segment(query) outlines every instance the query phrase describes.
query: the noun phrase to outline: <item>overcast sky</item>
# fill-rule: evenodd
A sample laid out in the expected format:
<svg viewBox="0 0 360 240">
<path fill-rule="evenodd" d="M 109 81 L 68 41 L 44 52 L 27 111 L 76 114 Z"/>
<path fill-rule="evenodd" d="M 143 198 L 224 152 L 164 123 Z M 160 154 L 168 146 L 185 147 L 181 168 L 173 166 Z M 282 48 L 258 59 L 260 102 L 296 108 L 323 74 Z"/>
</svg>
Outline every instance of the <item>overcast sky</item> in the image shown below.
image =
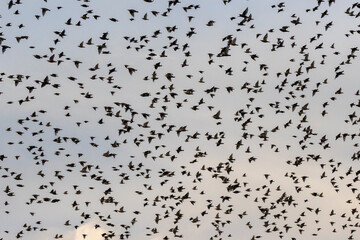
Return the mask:
<svg viewBox="0 0 360 240">
<path fill-rule="evenodd" d="M 327 1 L 204 0 L 188 1 L 136 0 L 20 1 L 0 2 L 0 177 L 0 239 L 68 239 L 72 240 L 125 239 L 281 239 L 360 239 L 359 228 L 359 120 L 360 94 L 358 49 L 360 28 L 358 24 L 360 4 L 347 0 Z"/>
</svg>

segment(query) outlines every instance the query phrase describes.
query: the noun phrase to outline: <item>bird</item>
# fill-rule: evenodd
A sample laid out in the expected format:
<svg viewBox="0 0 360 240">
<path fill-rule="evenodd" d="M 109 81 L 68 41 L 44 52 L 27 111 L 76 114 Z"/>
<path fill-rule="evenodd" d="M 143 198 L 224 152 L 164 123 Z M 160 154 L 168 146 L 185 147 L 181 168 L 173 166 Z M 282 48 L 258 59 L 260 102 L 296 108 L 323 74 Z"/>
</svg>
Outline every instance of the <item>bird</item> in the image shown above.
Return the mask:
<svg viewBox="0 0 360 240">
<path fill-rule="evenodd" d="M 356 2 L 315 0 L 307 6 L 290 1 L 255 5 L 249 1 L 190 2 L 175 0 L 162 1 L 146 0 L 121 4 L 111 0 L 102 5 L 90 0 L 60 2 L 42 1 L 30 7 L 22 0 L 8 0 L 0 10 L 1 34 L 0 107 L 2 111 L 0 126 L 0 148 L 1 228 L 0 239 L 62 239 L 74 237 L 81 239 L 238 239 L 296 239 L 357 239 L 360 223 L 359 206 L 359 125 L 360 89 L 356 75 L 359 49 L 357 39 L 360 32 L 358 22 L 360 4 Z"/>
</svg>

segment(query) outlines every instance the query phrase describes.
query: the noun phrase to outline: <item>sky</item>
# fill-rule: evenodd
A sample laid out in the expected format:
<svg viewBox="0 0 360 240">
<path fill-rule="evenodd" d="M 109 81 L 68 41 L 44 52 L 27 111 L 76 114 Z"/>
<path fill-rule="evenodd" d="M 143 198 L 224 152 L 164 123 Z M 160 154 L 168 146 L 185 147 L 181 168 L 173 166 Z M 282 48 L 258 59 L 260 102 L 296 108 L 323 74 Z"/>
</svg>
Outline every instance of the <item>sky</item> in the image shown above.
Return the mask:
<svg viewBox="0 0 360 240">
<path fill-rule="evenodd" d="M 71 240 L 126 239 L 301 239 L 359 239 L 359 173 L 359 121 L 360 94 L 358 50 L 360 27 L 357 23 L 360 10 L 360 4 L 349 0 L 335 1 L 196 0 L 192 1 L 132 0 L 70 0 L 66 1 L 54 0 L 15 1 L 0 2 L 0 190 L 0 239 L 67 239 Z"/>
</svg>

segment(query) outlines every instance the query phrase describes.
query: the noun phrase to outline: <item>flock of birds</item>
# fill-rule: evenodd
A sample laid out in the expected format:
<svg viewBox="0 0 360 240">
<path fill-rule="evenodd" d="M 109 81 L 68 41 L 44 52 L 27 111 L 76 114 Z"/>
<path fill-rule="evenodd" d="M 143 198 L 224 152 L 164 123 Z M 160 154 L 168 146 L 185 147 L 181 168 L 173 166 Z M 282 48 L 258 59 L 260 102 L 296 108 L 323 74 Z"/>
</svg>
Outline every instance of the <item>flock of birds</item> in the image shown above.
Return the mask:
<svg viewBox="0 0 360 240">
<path fill-rule="evenodd" d="M 153 239 L 360 239 L 360 167 L 359 130 L 360 86 L 358 68 L 360 3 L 340 0 L 275 1 L 197 0 L 159 0 L 113 1 L 77 0 L 65 2 L 53 0 L 33 1 L 11 0 L 0 2 L 0 107 L 2 111 L 0 126 L 0 239 Z"/>
</svg>

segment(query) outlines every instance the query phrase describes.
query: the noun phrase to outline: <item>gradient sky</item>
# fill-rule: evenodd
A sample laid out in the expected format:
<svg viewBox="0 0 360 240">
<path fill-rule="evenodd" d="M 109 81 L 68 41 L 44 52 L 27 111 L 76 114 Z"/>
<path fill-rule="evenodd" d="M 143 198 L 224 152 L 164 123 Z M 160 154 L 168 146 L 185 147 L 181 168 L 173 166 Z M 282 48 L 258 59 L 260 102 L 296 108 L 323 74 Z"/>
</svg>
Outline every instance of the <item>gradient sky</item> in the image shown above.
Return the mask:
<svg viewBox="0 0 360 240">
<path fill-rule="evenodd" d="M 297 1 L 233 0 L 226 4 L 221 0 L 172 1 L 114 0 L 69 1 L 47 0 L 0 2 L 0 45 L 4 51 L 0 55 L 0 177 L 0 239 L 68 239 L 72 240 L 125 239 L 215 239 L 359 239 L 359 159 L 353 158 L 359 151 L 359 61 L 357 57 L 360 28 L 358 24 L 359 4 L 346 0 L 332 2 L 311 0 Z M 230 47 L 229 56 L 218 57 L 221 49 Z M 101 199 L 113 198 L 116 203 L 104 203 Z M 239 182 L 238 192 L 228 190 Z M 137 11 L 133 18 L 129 12 L 132 8 Z M 125 126 L 131 126 L 131 131 L 123 131 Z M 184 125 L 187 131 L 177 133 Z M 130 74 L 128 67 L 137 70 Z M 169 72 L 175 77 L 166 79 Z M 220 111 L 220 119 L 213 118 Z"/>
</svg>

